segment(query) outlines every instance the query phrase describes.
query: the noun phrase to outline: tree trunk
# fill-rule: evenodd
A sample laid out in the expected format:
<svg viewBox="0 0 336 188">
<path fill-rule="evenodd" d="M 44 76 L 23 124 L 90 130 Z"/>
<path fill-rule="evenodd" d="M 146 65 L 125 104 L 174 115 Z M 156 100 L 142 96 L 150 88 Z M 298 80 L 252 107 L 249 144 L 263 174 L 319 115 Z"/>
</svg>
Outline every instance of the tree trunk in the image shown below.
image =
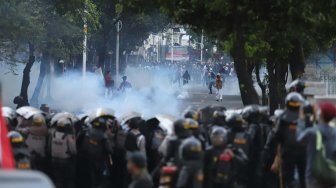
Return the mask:
<svg viewBox="0 0 336 188">
<path fill-rule="evenodd" d="M 36 86 L 32 97 L 31 100 L 31 105 L 35 107 L 39 107 L 38 101 L 41 91 L 44 79 L 47 72 L 47 70 L 49 66 L 50 56 L 48 52 L 44 52 L 42 55 L 41 63 L 40 67 L 40 71 Z"/>
<path fill-rule="evenodd" d="M 30 82 L 30 72 L 33 65 L 35 61 L 35 57 L 34 54 L 35 48 L 33 44 L 31 43 L 29 43 L 29 58 L 28 62 L 25 67 L 23 71 L 23 75 L 21 88 L 20 95 L 27 104 L 28 104 L 28 89 Z"/>
<path fill-rule="evenodd" d="M 232 49 L 231 54 L 234 60 L 234 65 L 236 72 L 238 80 L 241 97 L 242 101 L 244 105 L 255 104 L 259 104 L 259 97 L 254 87 L 252 77 L 252 70 L 250 69 L 245 55 L 244 40 L 241 33 L 237 31 L 237 36 L 236 41 Z"/>
<path fill-rule="evenodd" d="M 55 62 L 54 58 L 52 61 L 49 61 L 49 66 L 48 66 L 46 71 L 47 77 L 46 79 L 47 83 L 47 88 L 46 101 L 50 101 L 52 100 L 51 91 L 51 83 L 52 75 L 51 70 L 53 66 L 54 68 Z M 64 65 L 63 63 L 62 65 Z"/>
<path fill-rule="evenodd" d="M 241 16 L 241 12 L 240 12 L 238 3 L 234 5 L 233 9 L 233 15 L 234 29 L 236 32 L 232 49 L 231 50 L 231 54 L 234 60 L 234 65 L 236 72 L 238 80 L 241 96 L 242 101 L 244 105 L 255 104 L 259 104 L 259 97 L 254 87 L 252 77 L 252 70 L 250 70 L 245 51 L 245 43 L 246 43 L 243 32 Z"/>
<path fill-rule="evenodd" d="M 293 48 L 291 52 L 288 57 L 290 65 L 290 70 L 292 77 L 293 80 L 300 78 L 301 78 L 304 72 L 305 66 L 305 59 L 302 44 L 299 39 L 296 39 L 292 41 Z"/>
<path fill-rule="evenodd" d="M 284 98 L 285 100 L 286 90 L 285 85 L 287 81 L 288 71 L 288 64 L 286 60 L 285 59 L 281 59 L 274 57 L 270 56 L 267 61 L 267 69 L 269 77 L 269 101 L 270 113 L 273 114 L 276 109 L 285 107 L 284 106 Z"/>
<path fill-rule="evenodd" d="M 258 60 L 254 62 L 255 66 L 255 70 L 256 78 L 258 84 L 262 92 L 262 105 L 267 105 L 266 87 L 266 85 L 261 81 L 260 74 L 260 60 L 259 62 Z"/>
</svg>

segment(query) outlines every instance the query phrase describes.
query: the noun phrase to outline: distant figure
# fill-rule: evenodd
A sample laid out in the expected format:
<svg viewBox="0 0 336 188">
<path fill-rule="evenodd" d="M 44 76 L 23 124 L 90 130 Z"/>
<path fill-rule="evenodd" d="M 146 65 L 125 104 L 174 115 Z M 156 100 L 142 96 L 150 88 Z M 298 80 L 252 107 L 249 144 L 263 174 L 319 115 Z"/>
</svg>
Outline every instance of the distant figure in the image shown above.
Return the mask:
<svg viewBox="0 0 336 188">
<path fill-rule="evenodd" d="M 217 90 L 217 91 L 216 101 L 220 101 L 218 100 L 222 101 L 223 97 L 223 81 L 220 75 L 221 74 L 217 74 L 216 78 L 215 87 Z"/>
<path fill-rule="evenodd" d="M 114 79 L 113 81 L 112 76 L 110 72 L 111 71 L 107 71 L 104 77 L 105 81 L 106 95 L 106 96 L 110 96 L 112 94 L 112 90 L 114 86 Z"/>
<path fill-rule="evenodd" d="M 184 74 L 183 75 L 183 85 L 189 84 L 187 83 L 189 82 L 191 78 L 190 75 L 187 70 L 186 70 Z"/>
<path fill-rule="evenodd" d="M 216 77 L 216 76 L 211 68 L 209 74 L 208 72 L 208 77 L 209 83 L 208 84 L 209 90 L 209 94 L 210 94 L 214 93 L 212 92 L 212 88 L 214 84 Z"/>
<path fill-rule="evenodd" d="M 118 89 L 119 91 L 124 92 L 127 90 L 125 89 L 131 89 L 132 87 L 131 83 L 127 81 L 127 76 L 123 76 L 122 79 L 123 79 L 123 83 L 122 81 Z"/>
</svg>

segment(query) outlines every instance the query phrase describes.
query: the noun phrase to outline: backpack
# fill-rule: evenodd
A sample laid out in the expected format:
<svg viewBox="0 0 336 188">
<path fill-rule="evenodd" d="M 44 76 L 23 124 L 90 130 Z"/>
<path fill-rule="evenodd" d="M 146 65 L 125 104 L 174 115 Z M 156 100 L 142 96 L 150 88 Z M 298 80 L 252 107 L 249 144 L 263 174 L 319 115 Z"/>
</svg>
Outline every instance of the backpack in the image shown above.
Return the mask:
<svg viewBox="0 0 336 188">
<path fill-rule="evenodd" d="M 214 182 L 222 184 L 228 184 L 233 181 L 233 160 L 231 156 L 221 153 L 218 157 L 217 155 L 213 160 L 214 160 L 214 166 L 213 173 Z"/>
<path fill-rule="evenodd" d="M 325 148 L 322 141 L 322 137 L 321 132 L 317 129 L 316 136 L 316 152 L 315 157 L 313 163 L 312 170 L 313 174 L 321 184 L 328 187 L 332 187 L 336 185 L 336 161 L 326 158 L 325 153 Z"/>
<path fill-rule="evenodd" d="M 165 134 L 164 136 L 164 131 L 161 129 L 155 129 L 154 131 L 150 133 L 148 141 L 149 147 L 148 149 L 157 151 L 158 150 L 160 146 L 163 141 Z"/>
<path fill-rule="evenodd" d="M 141 135 L 142 137 L 141 133 L 135 134 L 131 131 L 129 131 L 126 136 L 125 143 L 125 148 L 127 151 L 131 151 L 131 152 L 135 151 L 139 151 L 140 149 L 138 144 L 138 140 Z"/>
<path fill-rule="evenodd" d="M 55 131 L 52 136 L 51 145 L 51 156 L 54 158 L 63 159 L 67 159 L 71 157 L 68 152 L 68 144 L 66 139 L 67 135 L 66 134 L 61 132 Z"/>
<path fill-rule="evenodd" d="M 292 121 L 294 122 L 284 122 L 288 124 L 286 125 L 285 129 L 286 130 L 285 133 L 284 137 L 285 135 L 284 145 L 290 147 L 294 147 L 299 146 L 299 142 L 298 144 L 296 135 L 297 129 L 297 121 Z"/>
<path fill-rule="evenodd" d="M 232 145 L 233 145 L 234 148 L 238 148 L 242 149 L 247 156 L 251 155 L 250 154 L 250 139 L 248 133 L 244 131 L 245 132 L 239 132 L 235 133 L 235 134 Z"/>
</svg>

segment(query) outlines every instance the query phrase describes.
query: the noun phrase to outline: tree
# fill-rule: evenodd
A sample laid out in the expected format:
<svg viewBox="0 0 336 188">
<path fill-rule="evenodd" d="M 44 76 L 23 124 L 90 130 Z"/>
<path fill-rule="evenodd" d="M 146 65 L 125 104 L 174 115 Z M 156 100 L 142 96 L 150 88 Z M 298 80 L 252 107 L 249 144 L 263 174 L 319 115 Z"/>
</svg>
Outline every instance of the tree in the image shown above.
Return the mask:
<svg viewBox="0 0 336 188">
<path fill-rule="evenodd" d="M 335 26 L 331 23 L 336 20 L 335 14 L 332 10 L 335 6 L 335 1 L 332 0 L 325 2 L 290 0 L 285 1 L 281 0 L 247 0 L 233 1 L 221 0 L 203 1 L 197 0 L 193 1 L 181 0 L 170 1 L 160 0 L 156 0 L 157 5 L 161 10 L 172 18 L 178 23 L 192 26 L 194 30 L 199 32 L 204 29 L 206 36 L 212 37 L 221 41 L 223 45 L 230 53 L 234 60 L 240 87 L 243 104 L 259 103 L 259 98 L 254 88 L 251 74 L 254 67 L 259 64 L 261 60 L 266 61 L 270 88 L 270 102 L 271 112 L 276 108 L 283 105 L 283 99 L 285 95 L 285 85 L 287 81 L 288 71 L 288 65 L 294 79 L 300 77 L 304 71 L 304 58 L 310 55 L 311 52 L 322 47 L 328 46 L 335 36 Z M 139 0 L 132 0 L 139 3 Z"/>
<path fill-rule="evenodd" d="M 27 96 L 27 100 L 28 102 L 27 90 L 29 83 L 29 75 L 30 69 L 35 59 L 34 53 L 36 49 L 43 54 L 47 53 L 52 58 L 66 58 L 81 51 L 82 47 L 82 41 L 83 35 L 82 30 L 84 11 L 86 9 L 86 16 L 90 25 L 95 25 L 96 14 L 94 5 L 88 0 L 53 1 L 49 0 L 29 0 L 25 1 L 13 0 L 14 1 L 1 2 L 0 15 L 4 18 L 0 22 L 0 26 L 5 29 L 0 32 L 0 40 L 4 43 L 9 43 L 14 47 L 18 46 L 20 47 L 25 44 L 30 44 L 28 49 L 30 55 L 29 62 L 24 70 L 23 82 L 22 83 L 21 95 Z M 41 72 L 38 83 L 35 90 L 32 98 L 33 105 L 37 106 L 38 102 L 38 98 L 45 74 L 45 65 L 49 65 L 50 62 L 42 61 Z"/>
</svg>

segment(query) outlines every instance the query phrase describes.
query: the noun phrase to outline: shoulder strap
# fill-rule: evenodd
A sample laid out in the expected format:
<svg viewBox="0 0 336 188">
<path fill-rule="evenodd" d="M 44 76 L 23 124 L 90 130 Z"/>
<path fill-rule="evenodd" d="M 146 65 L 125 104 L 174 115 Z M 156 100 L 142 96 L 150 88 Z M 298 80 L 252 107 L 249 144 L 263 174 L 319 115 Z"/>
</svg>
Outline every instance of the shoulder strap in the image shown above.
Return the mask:
<svg viewBox="0 0 336 188">
<path fill-rule="evenodd" d="M 322 136 L 321 132 L 317 129 L 316 132 L 316 149 L 317 151 L 321 150 L 324 150 L 323 144 L 322 141 Z M 323 151 L 323 155 L 324 155 L 324 151 Z"/>
</svg>

